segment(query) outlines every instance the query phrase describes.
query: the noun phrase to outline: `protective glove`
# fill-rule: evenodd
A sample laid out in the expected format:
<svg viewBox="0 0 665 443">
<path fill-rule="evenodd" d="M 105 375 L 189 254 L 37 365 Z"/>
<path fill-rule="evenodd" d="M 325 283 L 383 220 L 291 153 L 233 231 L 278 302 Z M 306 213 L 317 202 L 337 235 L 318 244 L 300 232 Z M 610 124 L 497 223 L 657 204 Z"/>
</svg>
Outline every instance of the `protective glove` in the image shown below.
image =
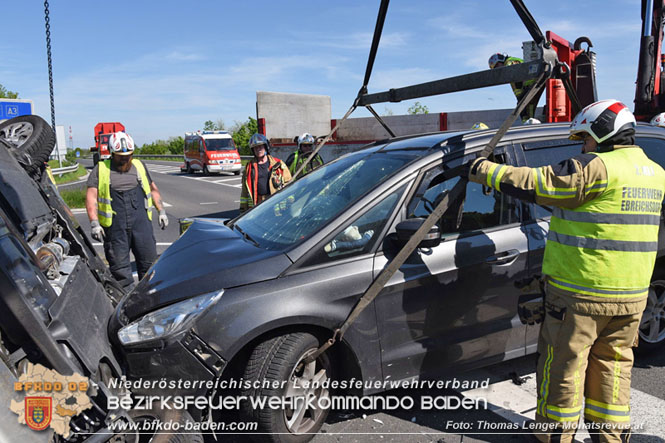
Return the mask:
<svg viewBox="0 0 665 443">
<path fill-rule="evenodd" d="M 96 240 L 100 242 L 102 242 L 105 236 L 104 231 L 100 224 L 98 220 L 92 220 L 91 223 L 91 237 Z"/>
<path fill-rule="evenodd" d="M 160 227 L 163 230 L 167 227 L 169 222 L 168 218 L 164 209 L 163 209 L 159 211 L 159 217 L 158 219 Z"/>
<path fill-rule="evenodd" d="M 473 159 L 462 165 L 460 175 L 462 177 L 467 178 L 469 177 L 474 165 L 477 165 L 481 163 L 486 160 L 488 159 L 480 157 L 479 158 Z"/>
</svg>

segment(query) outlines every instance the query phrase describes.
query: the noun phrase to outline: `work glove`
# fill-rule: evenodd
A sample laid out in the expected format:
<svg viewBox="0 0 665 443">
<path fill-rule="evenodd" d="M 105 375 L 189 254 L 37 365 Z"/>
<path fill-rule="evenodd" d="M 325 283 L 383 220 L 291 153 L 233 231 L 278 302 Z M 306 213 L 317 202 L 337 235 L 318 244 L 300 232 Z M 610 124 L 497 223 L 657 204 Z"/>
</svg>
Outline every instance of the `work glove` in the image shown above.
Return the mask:
<svg viewBox="0 0 665 443">
<path fill-rule="evenodd" d="M 474 165 L 477 165 L 481 163 L 486 160 L 488 160 L 486 158 L 478 157 L 478 158 L 471 160 L 466 163 L 462 165 L 460 175 L 461 177 L 468 178 Z"/>
<path fill-rule="evenodd" d="M 102 242 L 105 236 L 104 231 L 100 224 L 98 220 L 92 220 L 91 223 L 91 234 L 92 238 L 100 242 Z"/>
<path fill-rule="evenodd" d="M 159 210 L 159 216 L 158 221 L 161 229 L 163 230 L 167 227 L 169 222 L 166 213 L 164 209 Z"/>
</svg>

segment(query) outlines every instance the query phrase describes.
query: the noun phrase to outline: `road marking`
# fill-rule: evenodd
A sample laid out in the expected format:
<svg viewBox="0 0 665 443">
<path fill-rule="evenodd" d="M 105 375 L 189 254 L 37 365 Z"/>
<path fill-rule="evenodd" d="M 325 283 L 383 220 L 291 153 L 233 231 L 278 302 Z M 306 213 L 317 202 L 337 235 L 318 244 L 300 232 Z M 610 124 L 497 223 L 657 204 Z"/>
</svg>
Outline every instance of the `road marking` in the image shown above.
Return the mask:
<svg viewBox="0 0 665 443">
<path fill-rule="evenodd" d="M 172 245 L 173 242 L 156 242 L 156 246 L 168 246 Z M 103 243 L 95 242 L 93 242 L 92 245 L 95 246 L 103 246 Z"/>
<path fill-rule="evenodd" d="M 234 180 L 240 180 L 240 178 L 238 177 L 230 177 L 223 179 L 213 180 L 214 183 L 221 183 Z"/>
<path fill-rule="evenodd" d="M 174 205 L 168 204 L 169 203 L 163 201 L 162 203 L 164 207 L 171 207 Z"/>
<path fill-rule="evenodd" d="M 86 209 L 84 208 L 70 208 L 71 212 L 74 214 L 81 214 L 86 212 Z"/>
<path fill-rule="evenodd" d="M 208 205 L 219 204 L 218 202 L 201 202 L 200 205 Z"/>
<path fill-rule="evenodd" d="M 504 380 L 490 384 L 487 389 L 479 388 L 461 392 L 466 397 L 477 399 L 487 399 L 488 409 L 505 419 L 522 426 L 525 421 L 535 419 L 536 405 L 536 373 L 531 373 L 521 377 L 527 380 L 521 385 L 517 385 L 511 380 Z M 660 436 L 665 435 L 665 422 L 661 419 L 665 414 L 665 401 L 649 394 L 633 388 L 631 392 L 631 422 L 634 428 L 633 435 L 642 434 L 652 436 Z M 574 440 L 581 443 L 590 437 L 586 429 L 579 429 Z M 489 377 L 489 373 L 481 371 L 474 371 L 473 379 L 482 380 Z"/>
</svg>

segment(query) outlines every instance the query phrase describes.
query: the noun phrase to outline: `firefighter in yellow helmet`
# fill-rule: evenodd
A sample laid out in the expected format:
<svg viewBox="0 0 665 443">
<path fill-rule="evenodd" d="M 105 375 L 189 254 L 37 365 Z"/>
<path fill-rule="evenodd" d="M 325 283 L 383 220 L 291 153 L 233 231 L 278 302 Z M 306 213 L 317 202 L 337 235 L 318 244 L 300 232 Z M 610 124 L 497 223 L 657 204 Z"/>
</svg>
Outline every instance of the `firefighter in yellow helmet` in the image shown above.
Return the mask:
<svg viewBox="0 0 665 443">
<path fill-rule="evenodd" d="M 584 141 L 582 154 L 558 164 L 536 168 L 515 167 L 494 163 L 486 159 L 477 159 L 469 166 L 469 179 L 522 199 L 554 207 L 542 267 L 545 278 L 545 313 L 538 344 L 536 427 L 540 441 L 572 441 L 580 418 L 593 423 L 589 431 L 595 441 L 626 441 L 630 434 L 630 382 L 633 359 L 632 347 L 636 341 L 640 318 L 645 307 L 657 252 L 661 205 L 665 191 L 665 171 L 646 156 L 640 147 L 634 145 L 635 118 L 625 105 L 615 100 L 605 100 L 587 106 L 575 118 L 570 127 L 570 138 Z"/>
<path fill-rule="evenodd" d="M 494 53 L 488 60 L 489 69 L 493 69 L 524 63 L 521 58 L 509 56 L 504 53 Z M 520 114 L 523 123 L 535 116 L 538 102 L 542 93 L 542 89 L 527 105 Z M 530 80 L 511 83 L 511 87 L 518 102 L 535 82 L 535 78 Z"/>
<path fill-rule="evenodd" d="M 476 130 L 485 130 L 490 128 L 485 124 L 486 123 L 481 122 L 477 122 L 472 125 L 471 129 Z"/>
</svg>

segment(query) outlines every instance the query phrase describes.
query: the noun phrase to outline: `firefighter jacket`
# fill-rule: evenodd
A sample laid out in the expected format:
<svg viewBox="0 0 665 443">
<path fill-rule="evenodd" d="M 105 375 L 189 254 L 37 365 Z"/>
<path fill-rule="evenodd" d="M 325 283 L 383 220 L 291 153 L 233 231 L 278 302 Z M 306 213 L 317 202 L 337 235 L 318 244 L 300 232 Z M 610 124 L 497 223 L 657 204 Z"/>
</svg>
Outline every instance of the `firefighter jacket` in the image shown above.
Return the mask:
<svg viewBox="0 0 665 443">
<path fill-rule="evenodd" d="M 258 161 L 254 158 L 246 164 L 244 171 L 243 169 L 242 186 L 240 201 L 240 211 L 241 213 L 253 207 L 259 203 L 258 186 Z M 278 191 L 287 183 L 291 180 L 291 174 L 285 164 L 279 159 L 268 155 L 269 167 L 269 194 L 271 195 Z"/>
<path fill-rule="evenodd" d="M 511 87 L 515 95 L 518 100 L 523 96 L 526 91 L 535 81 L 535 78 L 530 80 L 521 82 L 517 82 L 511 83 Z M 508 57 L 503 66 L 509 66 L 523 63 L 522 59 L 515 57 Z"/>
<path fill-rule="evenodd" d="M 309 154 L 305 154 L 297 150 L 288 157 L 287 162 L 291 176 L 293 176 L 301 165 L 301 164 L 305 162 L 311 153 Z M 316 154 L 310 161 L 302 172 L 301 177 L 305 175 L 324 164 L 323 160 L 319 154 Z"/>
<path fill-rule="evenodd" d="M 542 267 L 549 288 L 580 301 L 580 310 L 603 315 L 625 315 L 642 311 L 647 296 L 658 248 L 658 234 L 663 197 L 665 190 L 665 171 L 657 164 L 649 159 L 638 146 L 615 146 L 611 152 L 582 154 L 557 165 L 533 168 L 502 165 L 479 159 L 473 164 L 469 178 L 473 182 L 481 183 L 518 198 L 544 205 L 554 205 Z M 589 303 L 603 302 L 603 309 L 590 307 Z"/>
<path fill-rule="evenodd" d="M 98 197 L 97 201 L 98 207 L 98 218 L 99 222 L 102 227 L 110 227 L 112 223 L 112 218 L 114 213 L 111 202 L 112 202 L 110 186 L 110 173 L 111 159 L 106 160 L 98 163 L 99 167 L 98 172 L 99 176 L 98 189 Z M 137 171 L 137 176 L 145 197 L 145 206 L 149 220 L 152 221 L 152 210 L 153 202 L 152 200 L 150 186 L 144 165 L 138 159 L 132 159 L 131 162 Z"/>
</svg>

